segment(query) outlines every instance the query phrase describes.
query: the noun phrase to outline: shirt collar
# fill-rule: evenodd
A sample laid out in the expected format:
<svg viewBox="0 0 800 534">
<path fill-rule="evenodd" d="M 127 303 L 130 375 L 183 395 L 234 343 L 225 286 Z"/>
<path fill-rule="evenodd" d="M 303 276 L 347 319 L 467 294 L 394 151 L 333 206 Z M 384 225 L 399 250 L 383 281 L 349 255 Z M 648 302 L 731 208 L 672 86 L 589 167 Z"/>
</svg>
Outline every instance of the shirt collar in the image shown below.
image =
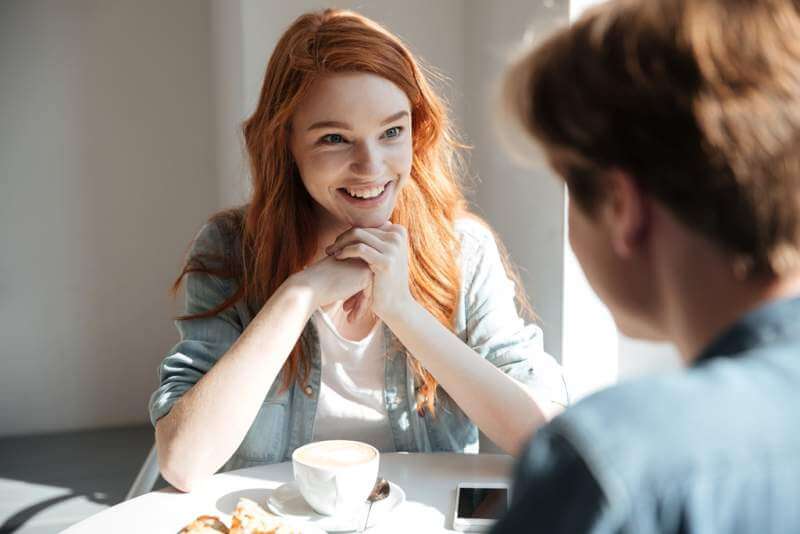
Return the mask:
<svg viewBox="0 0 800 534">
<path fill-rule="evenodd" d="M 696 365 L 705 360 L 718 356 L 733 356 L 758 346 L 795 339 L 800 340 L 800 297 L 794 297 L 771 301 L 745 314 L 704 349 L 694 363 Z"/>
</svg>

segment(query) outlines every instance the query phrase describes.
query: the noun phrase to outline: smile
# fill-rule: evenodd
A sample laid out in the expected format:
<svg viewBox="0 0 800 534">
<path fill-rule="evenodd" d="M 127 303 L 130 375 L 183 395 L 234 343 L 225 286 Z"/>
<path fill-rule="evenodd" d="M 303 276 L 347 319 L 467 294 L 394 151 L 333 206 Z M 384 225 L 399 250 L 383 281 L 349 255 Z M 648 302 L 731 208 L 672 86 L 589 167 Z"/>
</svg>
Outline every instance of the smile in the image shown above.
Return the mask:
<svg viewBox="0 0 800 534">
<path fill-rule="evenodd" d="M 383 184 L 383 185 L 366 188 L 343 188 L 350 196 L 363 199 L 367 199 L 374 198 L 380 195 L 385 189 L 387 184 Z"/>
<path fill-rule="evenodd" d="M 392 188 L 393 180 L 381 185 L 377 185 L 368 187 L 346 187 L 338 188 L 337 192 L 350 203 L 356 205 L 363 207 L 371 207 L 382 202 Z"/>
</svg>

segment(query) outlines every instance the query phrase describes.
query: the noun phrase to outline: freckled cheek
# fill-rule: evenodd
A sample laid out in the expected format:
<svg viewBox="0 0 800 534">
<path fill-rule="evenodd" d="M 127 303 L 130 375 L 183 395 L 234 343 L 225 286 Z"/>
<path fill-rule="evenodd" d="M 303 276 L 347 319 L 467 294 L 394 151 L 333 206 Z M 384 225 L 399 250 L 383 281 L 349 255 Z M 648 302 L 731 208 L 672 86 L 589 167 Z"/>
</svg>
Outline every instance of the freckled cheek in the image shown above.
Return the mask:
<svg viewBox="0 0 800 534">
<path fill-rule="evenodd" d="M 348 165 L 348 158 L 343 153 L 335 152 L 328 152 L 313 155 L 306 160 L 303 168 L 304 178 L 308 178 L 309 182 L 313 181 L 316 187 L 326 188 L 337 184 Z"/>
<path fill-rule="evenodd" d="M 405 179 L 410 173 L 413 159 L 413 155 L 410 142 L 390 148 L 386 154 L 386 164 L 393 178 L 399 175 Z"/>
</svg>

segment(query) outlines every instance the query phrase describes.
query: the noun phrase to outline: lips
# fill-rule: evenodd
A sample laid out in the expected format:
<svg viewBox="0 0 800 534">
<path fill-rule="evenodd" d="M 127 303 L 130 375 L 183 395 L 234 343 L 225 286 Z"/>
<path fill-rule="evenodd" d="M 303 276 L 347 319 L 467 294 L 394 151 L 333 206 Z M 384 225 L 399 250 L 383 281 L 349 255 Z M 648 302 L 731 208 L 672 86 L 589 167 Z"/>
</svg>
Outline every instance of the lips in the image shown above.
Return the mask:
<svg viewBox="0 0 800 534">
<path fill-rule="evenodd" d="M 394 181 L 390 181 L 380 185 L 371 185 L 367 187 L 362 186 L 354 187 L 356 186 L 338 188 L 337 193 L 350 204 L 355 206 L 367 208 L 379 205 L 389 194 L 394 186 Z"/>
<path fill-rule="evenodd" d="M 350 187 L 340 188 L 347 192 L 351 196 L 358 198 L 364 199 L 368 199 L 376 197 L 380 195 L 384 191 L 386 184 L 380 185 L 375 185 L 367 187 Z"/>
</svg>

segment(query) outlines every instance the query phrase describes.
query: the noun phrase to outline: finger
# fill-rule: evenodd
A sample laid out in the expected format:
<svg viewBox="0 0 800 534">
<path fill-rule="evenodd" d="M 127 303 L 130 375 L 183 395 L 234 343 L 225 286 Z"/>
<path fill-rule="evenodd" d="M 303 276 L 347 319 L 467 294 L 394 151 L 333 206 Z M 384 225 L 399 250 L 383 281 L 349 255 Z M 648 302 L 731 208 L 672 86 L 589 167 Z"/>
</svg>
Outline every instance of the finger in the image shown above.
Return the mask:
<svg viewBox="0 0 800 534">
<path fill-rule="evenodd" d="M 381 252 L 386 252 L 388 248 L 387 244 L 391 234 L 387 231 L 371 228 L 353 228 L 342 234 L 330 245 L 326 249 L 327 255 L 335 255 L 338 251 L 347 246 L 357 243 L 364 243 L 369 245 Z"/>
<path fill-rule="evenodd" d="M 384 231 L 391 233 L 399 234 L 403 236 L 407 236 L 407 228 L 400 224 L 393 223 L 389 223 L 384 226 L 379 227 Z"/>
<path fill-rule="evenodd" d="M 338 260 L 353 258 L 360 259 L 368 264 L 373 272 L 377 270 L 385 270 L 388 266 L 389 261 L 388 257 L 370 246 L 362 243 L 347 246 L 335 254 Z"/>
<path fill-rule="evenodd" d="M 392 238 L 392 234 L 383 230 L 360 228 L 354 228 L 342 234 L 330 245 L 326 249 L 327 255 L 335 255 L 338 251 L 347 246 L 358 243 L 366 243 L 382 253 L 387 251 Z"/>
<path fill-rule="evenodd" d="M 394 245 L 394 246 L 407 245 L 408 241 L 408 233 L 406 228 L 399 224 L 392 224 L 390 223 L 380 228 L 385 232 L 384 240 Z"/>
</svg>

